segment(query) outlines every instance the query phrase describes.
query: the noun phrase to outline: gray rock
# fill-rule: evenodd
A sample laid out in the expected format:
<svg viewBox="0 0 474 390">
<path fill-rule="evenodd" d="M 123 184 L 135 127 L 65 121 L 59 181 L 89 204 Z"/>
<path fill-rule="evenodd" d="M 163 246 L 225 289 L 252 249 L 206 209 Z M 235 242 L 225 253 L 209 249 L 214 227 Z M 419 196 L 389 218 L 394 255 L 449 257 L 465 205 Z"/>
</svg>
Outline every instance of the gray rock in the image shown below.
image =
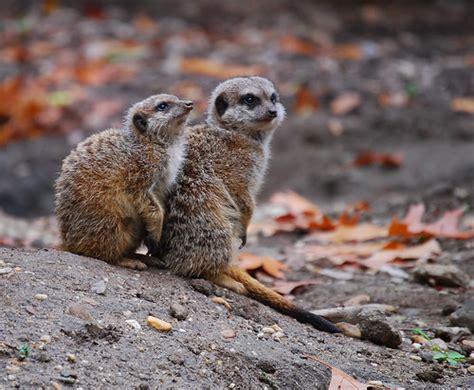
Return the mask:
<svg viewBox="0 0 474 390">
<path fill-rule="evenodd" d="M 467 285 L 469 281 L 469 279 L 465 273 L 458 267 L 454 265 L 430 264 L 424 264 L 414 269 L 414 276 L 417 281 L 434 285 L 450 287 L 463 287 Z"/>
<path fill-rule="evenodd" d="M 443 376 L 442 372 L 439 371 L 435 369 L 429 369 L 416 373 L 417 377 L 422 380 L 434 383 L 438 382 Z"/>
<path fill-rule="evenodd" d="M 179 320 L 184 320 L 186 319 L 188 315 L 188 311 L 186 307 L 178 303 L 172 303 L 170 307 L 170 315 L 175 318 Z"/>
<path fill-rule="evenodd" d="M 433 362 L 433 358 L 434 354 L 432 352 L 426 351 L 420 351 L 419 354 L 423 361 L 426 362 L 432 363 Z"/>
<path fill-rule="evenodd" d="M 106 284 L 104 280 L 100 280 L 91 286 L 91 291 L 97 294 L 101 295 L 105 295 L 106 288 Z"/>
<path fill-rule="evenodd" d="M 177 354 L 173 354 L 168 357 L 168 359 L 169 361 L 175 364 L 180 365 L 184 364 L 184 359 L 181 355 Z"/>
<path fill-rule="evenodd" d="M 467 327 L 472 332 L 474 332 L 474 300 L 470 300 L 463 304 L 463 306 L 451 314 L 449 317 L 451 324 L 463 327 Z"/>
<path fill-rule="evenodd" d="M 399 331 L 391 324 L 389 322 L 386 316 L 380 310 L 362 309 L 357 316 L 357 321 L 362 333 L 362 338 L 369 340 L 375 343 L 387 346 L 391 348 L 397 348 L 402 342 L 402 337 Z"/>
<path fill-rule="evenodd" d="M 189 283 L 193 289 L 207 296 L 213 295 L 215 291 L 215 286 L 206 280 L 202 279 L 193 279 L 189 281 Z"/>
<path fill-rule="evenodd" d="M 82 305 L 78 303 L 71 303 L 66 309 L 65 313 L 74 316 L 83 320 L 89 322 L 93 321 L 93 318 L 89 311 Z"/>
<path fill-rule="evenodd" d="M 465 327 L 458 327 L 438 326 L 440 327 L 433 328 L 433 330 L 436 336 L 444 340 L 445 341 L 449 342 L 453 340 L 456 340 L 463 336 L 470 335 L 471 333 L 469 329 Z"/>
</svg>

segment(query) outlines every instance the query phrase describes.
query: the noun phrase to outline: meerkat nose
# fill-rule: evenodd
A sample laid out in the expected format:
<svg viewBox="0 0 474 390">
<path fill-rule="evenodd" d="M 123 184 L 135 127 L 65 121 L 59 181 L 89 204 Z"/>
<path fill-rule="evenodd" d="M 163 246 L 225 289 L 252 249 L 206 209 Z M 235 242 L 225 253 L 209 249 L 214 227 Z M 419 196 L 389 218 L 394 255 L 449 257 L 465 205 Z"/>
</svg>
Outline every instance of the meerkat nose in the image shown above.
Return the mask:
<svg viewBox="0 0 474 390">
<path fill-rule="evenodd" d="M 193 102 L 191 101 L 185 101 L 184 104 L 185 107 L 191 109 L 193 108 Z"/>
<path fill-rule="evenodd" d="M 274 118 L 277 117 L 277 111 L 273 110 L 268 110 L 268 112 L 269 116 Z"/>
</svg>

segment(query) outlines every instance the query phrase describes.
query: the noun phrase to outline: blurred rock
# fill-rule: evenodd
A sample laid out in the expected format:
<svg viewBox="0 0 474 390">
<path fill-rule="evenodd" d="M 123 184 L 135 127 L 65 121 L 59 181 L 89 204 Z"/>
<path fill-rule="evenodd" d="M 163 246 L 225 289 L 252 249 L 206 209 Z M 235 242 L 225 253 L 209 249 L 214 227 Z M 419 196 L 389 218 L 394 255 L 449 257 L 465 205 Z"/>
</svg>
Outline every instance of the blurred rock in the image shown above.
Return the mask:
<svg viewBox="0 0 474 390">
<path fill-rule="evenodd" d="M 394 326 L 390 324 L 383 312 L 369 308 L 363 308 L 357 316 L 357 321 L 362 333 L 362 337 L 375 343 L 387 346 L 391 348 L 397 348 L 402 342 L 402 338 L 400 333 Z"/>
<path fill-rule="evenodd" d="M 474 300 L 470 300 L 463 304 L 463 306 L 451 314 L 449 318 L 450 322 L 454 325 L 463 327 L 467 327 L 472 333 L 474 330 Z"/>
<path fill-rule="evenodd" d="M 428 264 L 424 264 L 414 269 L 414 276 L 416 280 L 423 283 L 427 283 L 431 285 L 436 285 L 450 287 L 462 287 L 466 286 L 469 280 L 466 274 L 458 267 L 454 265 Z"/>
</svg>

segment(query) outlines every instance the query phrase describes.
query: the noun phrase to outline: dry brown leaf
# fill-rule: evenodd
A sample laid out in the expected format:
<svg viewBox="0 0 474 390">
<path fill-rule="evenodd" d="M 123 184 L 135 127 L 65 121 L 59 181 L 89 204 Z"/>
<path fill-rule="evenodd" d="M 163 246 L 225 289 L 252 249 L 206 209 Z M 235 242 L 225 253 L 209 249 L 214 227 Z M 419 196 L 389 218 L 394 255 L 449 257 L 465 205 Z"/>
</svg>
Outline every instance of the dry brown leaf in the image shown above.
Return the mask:
<svg viewBox="0 0 474 390">
<path fill-rule="evenodd" d="M 361 223 L 353 226 L 347 225 L 339 225 L 335 230 L 327 232 L 313 232 L 308 238 L 308 240 L 316 240 L 322 242 L 326 242 L 338 243 L 360 241 L 365 241 L 387 237 L 389 232 L 388 228 L 370 223 Z"/>
<path fill-rule="evenodd" d="M 389 228 L 389 234 L 393 236 L 413 237 L 422 236 L 428 237 L 433 236 L 438 237 L 458 239 L 469 239 L 474 238 L 474 229 L 468 230 L 459 230 L 458 226 L 464 213 L 464 209 L 462 208 L 446 212 L 443 215 L 440 219 L 433 223 L 424 223 L 422 220 L 425 210 L 425 206 L 421 204 L 411 206 L 405 218 L 401 222 L 394 218 Z"/>
<path fill-rule="evenodd" d="M 437 240 L 432 239 L 422 244 L 396 249 L 387 249 L 376 252 L 368 258 L 362 261 L 361 264 L 373 270 L 379 270 L 384 265 L 398 259 L 403 260 L 407 260 L 411 259 L 413 260 L 421 258 L 429 258 L 435 255 L 439 255 L 441 252 L 441 248 Z"/>
<path fill-rule="evenodd" d="M 266 273 L 275 278 L 284 278 L 284 273 L 288 268 L 288 266 L 280 261 L 269 256 L 261 256 L 252 254 L 248 252 L 241 252 L 239 255 L 239 265 L 244 269 L 248 271 L 253 271 L 262 268 Z"/>
<path fill-rule="evenodd" d="M 317 284 L 321 284 L 323 282 L 320 280 L 316 280 L 312 279 L 314 280 L 291 281 L 287 281 L 279 280 L 275 281 L 271 289 L 283 295 L 287 295 L 291 293 L 296 289 L 300 287 Z"/>
<path fill-rule="evenodd" d="M 465 97 L 461 98 L 457 97 L 459 98 L 454 98 L 451 102 L 451 109 L 456 112 L 462 112 L 472 114 L 474 114 L 474 97 Z"/>
<path fill-rule="evenodd" d="M 285 207 L 289 213 L 296 215 L 300 214 L 311 215 L 321 215 L 323 214 L 320 208 L 316 205 L 307 199 L 292 191 L 288 191 L 286 192 L 279 192 L 275 194 L 270 198 L 270 202 L 281 206 Z"/>
<path fill-rule="evenodd" d="M 370 151 L 366 151 L 359 154 L 357 158 L 351 163 L 358 167 L 378 164 L 384 166 L 384 167 L 395 168 L 399 167 L 401 165 L 403 158 L 402 154 L 398 153 L 382 153 Z"/>
<path fill-rule="evenodd" d="M 256 66 L 237 65 L 225 64 L 208 59 L 202 58 L 182 58 L 180 65 L 181 72 L 198 74 L 219 79 L 225 79 L 240 76 L 248 76 L 259 75 L 263 73 L 263 68 Z"/>
<path fill-rule="evenodd" d="M 292 109 L 297 113 L 310 113 L 315 111 L 319 109 L 319 101 L 315 94 L 312 93 L 310 89 L 306 85 L 302 85 L 297 89 L 295 96 L 295 103 Z"/>
<path fill-rule="evenodd" d="M 335 58 L 339 59 L 343 59 L 359 61 L 363 58 L 363 52 L 360 46 L 355 44 L 344 44 L 336 46 L 329 51 L 329 55 Z"/>
<path fill-rule="evenodd" d="M 368 390 L 369 386 L 356 380 L 341 370 L 325 362 L 314 356 L 310 355 L 303 354 L 303 356 L 309 359 L 316 361 L 321 364 L 331 369 L 331 373 L 332 375 L 328 390 Z"/>
<path fill-rule="evenodd" d="M 361 98 L 359 94 L 354 92 L 348 92 L 340 95 L 333 100 L 330 105 L 331 110 L 333 114 L 338 115 L 344 115 L 352 111 L 356 108 L 361 104 Z"/>
</svg>

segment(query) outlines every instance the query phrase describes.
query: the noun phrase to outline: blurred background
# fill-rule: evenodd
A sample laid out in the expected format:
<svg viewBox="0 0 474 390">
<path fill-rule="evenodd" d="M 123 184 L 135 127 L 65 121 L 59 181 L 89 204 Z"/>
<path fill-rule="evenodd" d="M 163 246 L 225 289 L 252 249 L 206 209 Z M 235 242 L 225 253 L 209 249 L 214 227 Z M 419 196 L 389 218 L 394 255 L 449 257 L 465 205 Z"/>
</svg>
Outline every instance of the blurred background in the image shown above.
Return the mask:
<svg viewBox="0 0 474 390">
<path fill-rule="evenodd" d="M 151 94 L 168 92 L 197 102 L 192 121 L 204 120 L 208 95 L 221 80 L 240 75 L 262 75 L 276 82 L 289 117 L 275 135 L 272 160 L 261 200 L 278 190 L 293 189 L 324 206 L 337 209 L 348 203 L 362 200 L 385 207 L 413 198 L 442 193 L 473 205 L 474 179 L 474 2 L 468 0 L 422 1 L 230 1 L 75 1 L 45 0 L 41 1 L 3 1 L 0 13 L 0 195 L 1 225 L 4 230 L 20 217 L 40 217 L 41 224 L 50 224 L 53 211 L 53 183 L 60 170 L 62 160 L 77 143 L 94 132 L 120 125 L 124 110 L 131 104 Z"/>
</svg>

